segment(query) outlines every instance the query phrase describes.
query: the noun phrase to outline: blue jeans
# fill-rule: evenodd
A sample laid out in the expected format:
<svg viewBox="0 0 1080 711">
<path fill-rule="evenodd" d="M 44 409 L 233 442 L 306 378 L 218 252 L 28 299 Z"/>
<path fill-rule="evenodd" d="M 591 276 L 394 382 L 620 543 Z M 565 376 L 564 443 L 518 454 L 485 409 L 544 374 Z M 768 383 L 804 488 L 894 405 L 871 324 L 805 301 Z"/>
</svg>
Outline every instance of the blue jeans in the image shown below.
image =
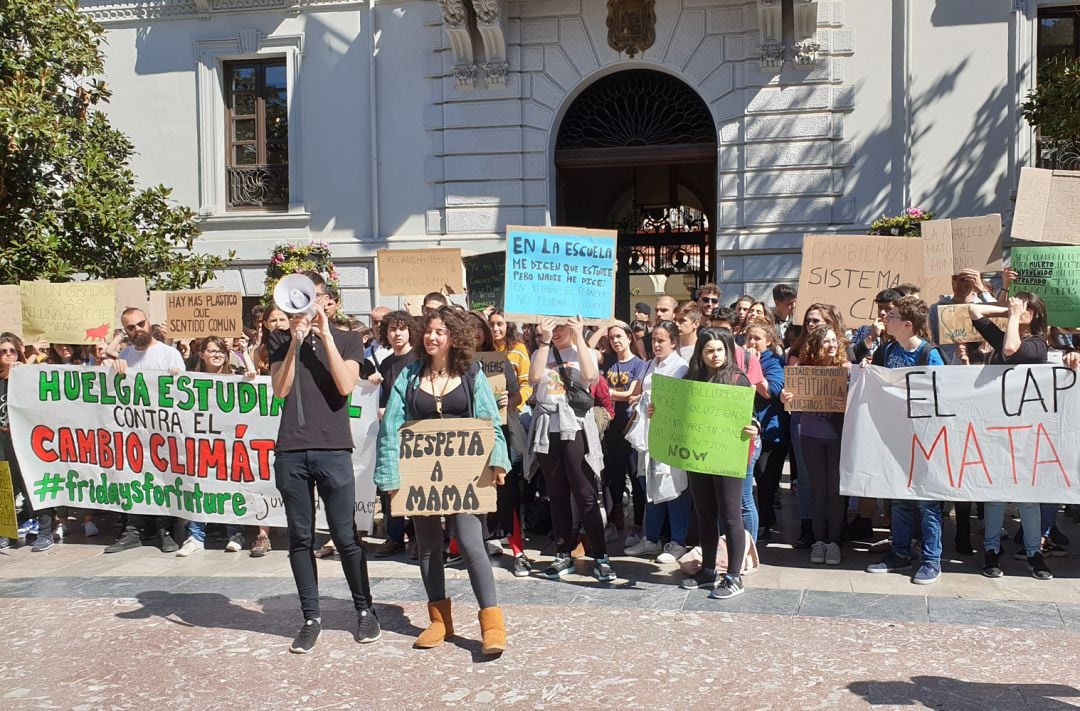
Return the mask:
<svg viewBox="0 0 1080 711">
<path fill-rule="evenodd" d="M 1016 503 L 1023 529 L 1024 547 L 1029 558 L 1041 550 L 1041 516 L 1040 503 Z M 984 550 L 1000 552 L 1000 535 L 1004 520 L 1005 502 L 985 502 L 984 507 Z"/>
<path fill-rule="evenodd" d="M 671 541 L 684 546 L 689 526 L 691 507 L 691 495 L 688 487 L 673 500 L 657 504 L 647 502 L 645 512 L 645 535 L 648 540 L 655 543 L 659 541 L 665 520 L 670 518 Z"/>
<path fill-rule="evenodd" d="M 1041 517 L 1042 535 L 1048 537 L 1050 534 L 1050 529 L 1055 526 L 1060 504 L 1040 504 Z"/>
<path fill-rule="evenodd" d="M 189 521 L 187 524 L 188 537 L 200 542 L 205 542 L 205 535 L 206 523 L 199 521 Z M 230 524 L 227 527 L 227 537 L 231 537 L 241 532 L 241 526 Z"/>
<path fill-rule="evenodd" d="M 800 446 L 792 446 L 797 470 L 797 480 L 798 484 L 797 501 L 801 520 L 808 520 L 812 519 L 813 506 L 812 501 L 812 486 Z M 800 434 L 801 413 L 797 412 L 791 414 L 791 441 L 795 443 L 799 442 Z"/>
<path fill-rule="evenodd" d="M 912 543 L 915 512 L 917 508 L 921 515 L 922 563 L 930 562 L 939 566 L 942 549 L 941 533 L 942 527 L 942 510 L 940 502 L 926 501 L 894 500 L 891 507 L 892 523 L 892 551 L 895 556 L 906 558 L 912 558 Z"/>
<path fill-rule="evenodd" d="M 305 620 L 320 617 L 318 582 L 314 553 L 316 490 L 322 501 L 331 537 L 340 555 L 343 570 L 357 611 L 372 608 L 372 601 L 365 552 L 357 541 L 354 524 L 355 502 L 355 481 L 350 450 L 313 450 L 277 452 L 274 465 L 276 486 L 281 494 L 285 509 L 290 544 L 289 560 Z"/>
<path fill-rule="evenodd" d="M 379 491 L 378 494 L 384 515 L 386 530 L 386 538 L 389 540 L 399 544 L 404 544 L 404 539 L 406 522 L 405 517 L 390 515 L 391 509 L 389 493 Z"/>
</svg>

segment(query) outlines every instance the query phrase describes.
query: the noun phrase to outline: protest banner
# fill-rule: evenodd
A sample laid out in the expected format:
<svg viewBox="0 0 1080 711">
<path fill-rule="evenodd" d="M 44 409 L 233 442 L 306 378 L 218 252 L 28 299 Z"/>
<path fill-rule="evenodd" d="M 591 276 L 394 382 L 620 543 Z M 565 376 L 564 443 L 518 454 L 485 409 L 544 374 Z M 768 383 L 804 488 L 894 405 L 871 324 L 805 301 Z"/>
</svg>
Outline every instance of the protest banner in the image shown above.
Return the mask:
<svg viewBox="0 0 1080 711">
<path fill-rule="evenodd" d="M 123 311 L 129 308 L 139 308 L 149 317 L 149 302 L 145 280 L 141 277 L 115 279 L 116 303 L 114 325 L 117 329 L 122 327 L 121 318 Z"/>
<path fill-rule="evenodd" d="M 579 315 L 585 320 L 607 322 L 614 318 L 617 232 L 612 230 L 594 230 L 547 227 L 524 227 L 510 226 L 507 233 L 505 309 L 508 320 L 536 321 L 543 317 L 562 319 Z"/>
<path fill-rule="evenodd" d="M 9 462 L 0 460 L 0 536 L 13 540 L 18 539 L 18 528 L 17 511 L 15 506 L 14 489 Z"/>
<path fill-rule="evenodd" d="M 492 421 L 470 418 L 417 420 L 407 423 L 400 429 L 399 460 L 400 487 L 390 506 L 397 516 L 440 516 L 461 513 L 488 513 L 496 510 L 497 498 L 493 475 L 488 463 L 495 438 Z"/>
<path fill-rule="evenodd" d="M 752 422 L 754 388 L 699 382 L 659 375 L 653 375 L 650 402 L 656 408 L 649 422 L 648 445 L 651 458 L 677 468 L 700 473 L 745 478 L 748 468 L 750 439 L 742 430 Z"/>
<path fill-rule="evenodd" d="M 168 292 L 164 291 L 150 291 L 148 304 L 149 308 L 148 315 L 152 324 L 158 324 L 163 325 L 167 323 L 167 298 Z"/>
<path fill-rule="evenodd" d="M 470 308 L 481 311 L 490 306 L 502 308 L 504 297 L 506 260 L 505 252 L 501 251 L 471 256 L 463 258 L 466 271 L 466 278 Z"/>
<path fill-rule="evenodd" d="M 1080 230 L 1076 229 L 1080 221 L 1080 172 L 1041 169 L 1022 167 L 1011 231 L 1012 239 L 1055 244 L 1080 244 Z"/>
<path fill-rule="evenodd" d="M 22 313 L 20 293 L 20 286 L 16 284 L 10 285 L 0 285 L 0 332 L 11 332 L 22 339 Z"/>
<path fill-rule="evenodd" d="M 786 366 L 784 370 L 784 389 L 793 393 L 795 397 L 790 404 L 785 405 L 785 409 L 789 412 L 801 411 L 806 412 L 841 413 L 845 411 L 848 388 L 849 370 L 841 366 Z"/>
<path fill-rule="evenodd" d="M 432 292 L 461 293 L 465 290 L 461 249 L 430 249 L 393 249 L 377 251 L 378 287 L 381 296 L 407 296 Z"/>
<path fill-rule="evenodd" d="M 873 323 L 877 316 L 874 298 L 878 292 L 902 283 L 923 284 L 923 265 L 922 242 L 919 238 L 858 235 L 818 235 L 808 234 L 804 236 L 801 270 L 798 291 L 800 304 L 824 303 L 836 305 L 840 310 L 846 326 L 853 327 Z M 795 323 L 800 324 L 805 311 L 805 306 L 795 311 Z"/>
<path fill-rule="evenodd" d="M 475 352 L 474 359 L 479 363 L 496 397 L 507 391 L 506 369 L 509 368 L 509 372 L 515 373 L 505 352 Z M 507 407 L 500 407 L 499 413 L 502 424 L 507 424 Z"/>
<path fill-rule="evenodd" d="M 1010 265 L 1019 275 L 1010 288 L 1011 293 L 1027 292 L 1039 295 L 1046 304 L 1049 325 L 1070 328 L 1080 327 L 1080 247 L 1013 247 Z"/>
<path fill-rule="evenodd" d="M 211 291 L 186 291 L 168 292 L 166 296 L 166 328 L 170 338 L 198 338 L 210 336 L 229 337 L 237 337 L 243 335 L 243 317 L 242 294 L 235 292 Z"/>
<path fill-rule="evenodd" d="M 108 340 L 115 317 L 115 283 L 111 281 L 54 283 L 43 281 L 23 282 L 19 283 L 22 318 L 22 327 L 24 340 L 31 343 L 43 339 L 51 343 L 62 344 L 95 344 Z"/>
<path fill-rule="evenodd" d="M 1080 503 L 1080 476 L 1076 466 L 1080 456 L 1080 390 L 1076 371 L 1062 366 L 1024 365 L 1016 366 L 950 367 L 890 369 L 866 365 L 852 384 L 844 426 L 841 456 L 841 494 L 872 498 L 935 500 Z"/>
<path fill-rule="evenodd" d="M 985 341 L 973 326 L 968 306 L 967 304 L 954 304 L 952 305 L 934 305 L 930 307 L 937 312 L 937 332 L 932 335 L 940 345 L 967 343 L 980 343 Z M 996 318 L 991 320 L 1003 330 L 1007 324 L 1007 319 Z"/>
<path fill-rule="evenodd" d="M 248 380 L 235 376 L 131 370 L 123 377 L 112 369 L 47 365 L 13 370 L 9 380 L 8 408 L 14 449 L 34 508 L 65 506 L 170 516 L 216 523 L 286 526 L 283 503 L 274 482 L 274 450 L 282 401 L 273 398 L 270 377 Z M 351 456 L 356 480 L 356 523 L 363 530 L 371 530 L 375 496 L 373 477 L 377 431 L 378 387 L 362 380 L 350 397 L 349 421 L 355 447 Z M 320 510 L 317 520 L 325 527 L 325 519 Z"/>
<path fill-rule="evenodd" d="M 1000 214 L 992 214 L 987 216 L 926 221 L 921 224 L 924 259 L 924 277 L 949 277 L 966 268 L 976 269 L 980 272 L 998 272 L 1002 270 L 1002 225 Z"/>
</svg>

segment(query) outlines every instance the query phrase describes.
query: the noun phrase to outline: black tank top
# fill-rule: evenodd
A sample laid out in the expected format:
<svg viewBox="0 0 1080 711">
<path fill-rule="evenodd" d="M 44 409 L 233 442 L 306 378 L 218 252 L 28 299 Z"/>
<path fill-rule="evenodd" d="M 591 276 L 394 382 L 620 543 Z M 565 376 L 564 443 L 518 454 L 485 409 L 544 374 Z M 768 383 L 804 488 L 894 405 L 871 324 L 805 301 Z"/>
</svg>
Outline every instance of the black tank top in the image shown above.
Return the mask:
<svg viewBox="0 0 1080 711">
<path fill-rule="evenodd" d="M 414 408 L 417 419 L 460 418 L 472 417 L 469 400 L 464 387 L 460 384 L 456 387 L 442 396 L 442 411 L 441 415 L 437 412 L 435 396 L 419 388 L 415 392 Z"/>
</svg>

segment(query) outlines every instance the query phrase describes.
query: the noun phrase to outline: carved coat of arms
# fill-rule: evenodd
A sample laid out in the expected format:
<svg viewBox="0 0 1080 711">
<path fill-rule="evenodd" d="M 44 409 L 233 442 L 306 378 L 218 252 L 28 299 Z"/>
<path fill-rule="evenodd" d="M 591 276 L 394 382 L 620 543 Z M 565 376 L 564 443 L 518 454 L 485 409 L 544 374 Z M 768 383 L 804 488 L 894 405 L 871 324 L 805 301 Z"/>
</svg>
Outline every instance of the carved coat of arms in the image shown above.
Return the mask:
<svg viewBox="0 0 1080 711">
<path fill-rule="evenodd" d="M 617 52 L 624 52 L 631 58 L 652 46 L 655 40 L 656 17 L 655 12 L 655 0 L 608 0 L 608 14 L 607 21 L 609 46 Z"/>
</svg>

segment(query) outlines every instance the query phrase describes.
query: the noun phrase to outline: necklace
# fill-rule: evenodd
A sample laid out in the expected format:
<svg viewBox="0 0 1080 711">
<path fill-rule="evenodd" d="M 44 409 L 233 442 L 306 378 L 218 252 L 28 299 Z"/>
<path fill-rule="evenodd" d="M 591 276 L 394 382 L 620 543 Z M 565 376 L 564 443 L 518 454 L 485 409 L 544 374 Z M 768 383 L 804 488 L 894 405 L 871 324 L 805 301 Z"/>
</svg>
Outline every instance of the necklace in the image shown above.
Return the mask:
<svg viewBox="0 0 1080 711">
<path fill-rule="evenodd" d="M 435 407 L 437 415 L 442 416 L 442 401 L 450 381 L 445 370 L 438 372 L 440 378 L 447 376 L 443 383 L 441 391 L 436 394 L 436 371 L 429 369 L 429 381 L 431 385 L 432 395 L 435 400 Z"/>
</svg>

